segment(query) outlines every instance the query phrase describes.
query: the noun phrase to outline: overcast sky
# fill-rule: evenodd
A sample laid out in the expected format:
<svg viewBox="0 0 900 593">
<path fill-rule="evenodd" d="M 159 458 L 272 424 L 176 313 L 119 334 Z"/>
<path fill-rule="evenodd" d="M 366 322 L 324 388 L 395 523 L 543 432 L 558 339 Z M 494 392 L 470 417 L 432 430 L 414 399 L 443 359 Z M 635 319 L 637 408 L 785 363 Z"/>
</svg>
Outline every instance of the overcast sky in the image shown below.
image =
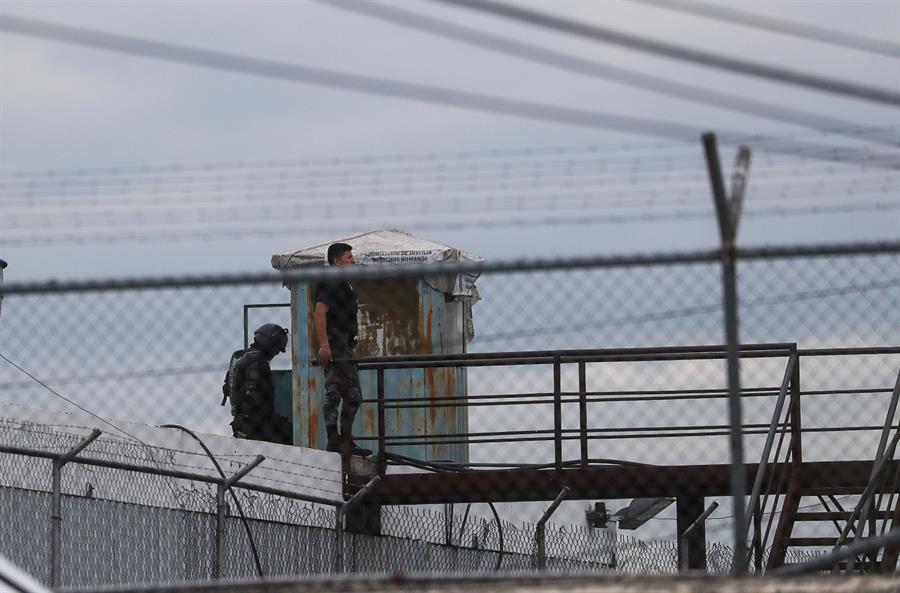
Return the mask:
<svg viewBox="0 0 900 593">
<path fill-rule="evenodd" d="M 699 143 L 533 120 L 220 71 L 92 49 L 5 33 L 0 35 L 0 176 L 8 178 L 14 171 L 203 163 L 260 162 L 276 159 L 438 154 L 455 151 L 599 145 L 610 159 L 624 143 L 649 147 L 645 154 L 695 158 L 695 171 L 702 172 Z M 2 13 L 265 59 L 605 113 L 681 124 L 700 132 L 707 130 L 781 135 L 799 133 L 812 142 L 842 144 L 839 136 L 820 136 L 802 127 L 679 99 L 510 57 L 316 2 L 27 2 L 4 0 Z M 269 269 L 269 255 L 393 221 L 390 216 L 352 217 L 356 205 L 329 211 L 325 227 L 297 225 L 297 232 L 232 239 L 157 241 L 76 244 L 0 243 L 0 256 L 9 261 L 8 280 Z M 528 2 L 523 5 L 586 23 L 747 60 L 900 92 L 900 59 L 696 17 L 632 1 L 596 1 Z M 686 64 L 425 0 L 390 5 L 578 57 L 867 126 L 897 125 L 898 108 Z M 397 226 L 493 258 L 578 252 L 659 251 L 715 245 L 717 235 L 714 219 L 490 227 L 503 213 L 487 213 L 479 225 L 442 228 L 440 219 L 397 219 Z M 731 2 L 727 5 L 749 12 L 896 43 L 900 41 L 900 1 Z M 748 217 L 740 233 L 744 243 L 893 239 L 900 235 L 897 209 L 883 211 L 794 217 Z M 896 178 L 887 172 L 873 200 L 896 200 Z M 778 196 L 764 196 L 753 168 L 747 209 Z M 899 161 L 897 148 L 854 142 Z M 706 180 L 700 179 L 698 203 L 712 211 Z M 10 229 L 32 235 L 43 228 L 33 221 Z M 723 146 L 723 163 L 730 171 L 734 146 Z M 639 193 L 644 186 L 639 179 L 629 188 Z M 790 181 L 790 171 L 781 170 L 780 182 Z M 766 166 L 757 153 L 754 167 Z"/>
<path fill-rule="evenodd" d="M 647 195 L 647 203 L 626 212 L 643 214 L 671 209 L 662 202 L 668 190 L 686 191 L 685 207 L 713 212 L 698 139 L 703 131 L 796 135 L 817 143 L 864 147 L 900 162 L 899 149 L 827 136 L 800 126 L 679 99 L 510 57 L 311 1 L 201 2 L 29 2 L 2 0 L 0 11 L 7 14 L 269 60 L 687 126 L 687 141 L 533 120 L 201 68 L 0 33 L 0 178 L 8 182 L 16 173 L 87 168 L 160 166 L 171 181 L 161 213 L 190 228 L 174 202 L 193 187 L 166 165 L 336 158 L 316 171 L 345 170 L 355 157 L 406 155 L 413 161 L 425 154 L 462 153 L 559 147 L 599 147 L 597 159 L 620 163 L 635 158 L 633 177 L 616 185 L 631 199 Z M 24 200 L 0 187 L 0 225 L 0 257 L 10 262 L 6 281 L 269 270 L 270 255 L 394 221 L 391 212 L 359 215 L 368 195 L 363 191 L 314 219 L 325 222 L 319 230 L 301 219 L 278 220 L 278 204 L 259 226 L 272 225 L 278 233 L 234 238 L 155 240 L 140 226 L 143 241 L 11 242 L 10 236 L 65 232 L 64 219 L 41 223 L 59 187 Z M 760 214 L 765 208 L 817 204 L 853 206 L 855 202 L 897 202 L 897 170 L 796 162 L 791 157 L 754 153 L 741 244 L 777 244 L 900 238 L 897 208 L 784 216 Z M 709 20 L 626 0 L 522 2 L 523 6 L 657 40 L 900 93 L 900 59 Z M 429 196 L 413 194 L 389 206 L 396 207 L 396 225 L 492 259 L 559 254 L 664 251 L 714 246 L 718 237 L 713 217 L 584 221 L 508 226 L 509 211 L 484 210 L 477 225 L 443 225 L 443 215 L 404 215 Z M 898 108 L 718 71 L 544 30 L 424 0 L 389 5 L 582 58 L 865 126 L 900 126 Z M 900 44 L 900 1 L 729 1 L 728 5 L 745 11 Z M 268 189 L 264 174 L 248 185 L 244 204 L 259 204 Z M 435 197 L 490 202 L 493 192 L 483 188 L 463 197 L 449 192 Z M 74 233 L 114 226 L 100 215 L 91 225 L 79 221 Z M 582 190 L 610 197 L 604 180 Z M 300 181 L 287 187 L 286 197 L 307 195 Z M 709 339 L 689 336 L 687 341 L 718 341 L 720 327 L 713 323 Z M 722 163 L 730 171 L 735 146 L 725 145 Z M 665 174 L 693 176 L 690 183 L 670 184 Z M 539 200 L 545 190 L 520 188 L 521 194 Z M 628 289 L 608 282 L 602 294 Z M 546 191 L 560 194 L 565 188 L 559 183 Z M 622 212 L 592 209 L 595 216 Z M 214 392 L 219 374 L 208 380 Z M 517 321 L 527 326 L 537 315 Z M 666 156 L 676 164 L 659 166 Z"/>
</svg>

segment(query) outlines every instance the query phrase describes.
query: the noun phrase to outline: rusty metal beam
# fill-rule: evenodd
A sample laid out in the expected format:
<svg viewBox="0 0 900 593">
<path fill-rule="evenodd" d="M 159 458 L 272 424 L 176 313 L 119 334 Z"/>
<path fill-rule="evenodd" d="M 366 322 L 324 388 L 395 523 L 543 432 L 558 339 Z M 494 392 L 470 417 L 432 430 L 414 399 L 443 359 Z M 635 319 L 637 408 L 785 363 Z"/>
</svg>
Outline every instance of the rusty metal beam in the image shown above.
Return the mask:
<svg viewBox="0 0 900 593">
<path fill-rule="evenodd" d="M 728 464 L 713 465 L 649 466 L 635 467 L 611 466 L 593 466 L 586 469 L 576 468 L 528 470 L 492 470 L 386 475 L 370 496 L 383 505 L 497 502 L 552 501 L 564 487 L 569 487 L 569 500 L 608 499 L 622 499 L 648 497 L 704 496 L 709 497 L 724 496 L 730 493 Z M 808 462 L 801 464 L 798 485 L 802 488 L 828 488 L 862 492 L 873 465 L 871 461 L 833 461 L 829 462 Z M 747 483 L 751 485 L 756 474 L 756 464 L 745 464 Z M 783 463 L 769 465 L 768 472 L 780 471 Z M 892 461 L 893 466 L 900 466 L 900 461 Z"/>
</svg>

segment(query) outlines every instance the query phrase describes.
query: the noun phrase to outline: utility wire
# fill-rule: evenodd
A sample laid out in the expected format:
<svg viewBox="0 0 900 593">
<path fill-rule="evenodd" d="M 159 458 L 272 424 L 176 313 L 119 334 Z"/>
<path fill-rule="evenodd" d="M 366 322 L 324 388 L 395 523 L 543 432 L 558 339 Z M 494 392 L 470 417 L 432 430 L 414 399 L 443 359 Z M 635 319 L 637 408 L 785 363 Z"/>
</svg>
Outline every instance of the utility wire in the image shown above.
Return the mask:
<svg viewBox="0 0 900 593">
<path fill-rule="evenodd" d="M 55 396 L 114 429 L 119 432 L 149 448 L 149 445 L 137 437 L 96 414 L 54 390 L 35 376 L 11 360 L 1 352 L 0 357 L 9 364 L 24 374 Z"/>
<path fill-rule="evenodd" d="M 388 97 L 405 99 L 484 112 L 584 127 L 611 130 L 695 142 L 701 133 L 697 127 L 678 123 L 619 115 L 475 93 L 336 71 L 209 50 L 51 23 L 4 14 L 0 14 L 0 31 L 150 58 L 233 72 L 304 83 Z M 809 144 L 760 136 L 755 139 L 760 144 L 772 141 L 766 146 L 769 150 L 788 153 L 811 149 Z M 860 150 L 850 147 L 811 146 L 822 151 L 821 158 L 828 160 L 844 160 L 848 158 L 860 158 Z M 872 165 L 891 169 L 900 168 L 895 155 L 881 155 L 876 158 L 868 157 Z M 747 136 L 725 130 L 721 139 L 726 144 L 727 138 Z"/>
<path fill-rule="evenodd" d="M 258 577 L 264 577 L 264 572 L 262 568 L 256 544 L 251 530 L 242 506 L 237 496 L 234 491 L 234 484 L 228 486 L 228 491 L 238 511 L 242 525 L 247 536 Z M 183 426 L 176 424 L 163 424 L 159 428 L 171 428 L 179 430 L 186 433 L 198 443 L 211 461 L 223 481 L 226 482 L 228 478 L 213 453 L 201 438 L 193 431 Z"/>
<path fill-rule="evenodd" d="M 659 8 L 690 14 L 714 20 L 727 22 L 770 32 L 778 33 L 891 57 L 900 57 L 900 44 L 861 36 L 837 30 L 824 28 L 802 23 L 789 21 L 739 10 L 722 3 L 700 2 L 689 0 L 632 0 Z"/>
<path fill-rule="evenodd" d="M 695 141 L 701 131 L 696 127 L 664 121 L 628 117 L 474 93 L 457 90 L 347 73 L 290 63 L 248 57 L 235 54 L 192 47 L 30 19 L 0 13 L 0 31 L 140 56 L 253 75 L 268 77 L 390 97 L 407 99 L 560 123 L 637 133 Z"/>
<path fill-rule="evenodd" d="M 859 125 L 844 120 L 817 115 L 807 110 L 796 110 L 693 85 L 677 82 L 600 62 L 583 59 L 563 53 L 453 24 L 413 12 L 374 2 L 335 2 L 331 0 L 315 0 L 323 4 L 456 40 L 464 43 L 588 76 L 612 80 L 622 84 L 691 101 L 829 132 L 841 134 L 843 130 L 851 130 Z M 900 136 L 872 128 L 865 136 L 870 141 L 894 147 L 900 146 Z M 856 134 L 846 133 L 855 138 Z"/>
<path fill-rule="evenodd" d="M 602 42 L 623 46 L 635 50 L 658 55 L 672 59 L 690 62 L 735 73 L 740 73 L 802 87 L 900 107 L 900 93 L 890 90 L 866 86 L 804 73 L 783 68 L 756 63 L 641 37 L 607 28 L 574 21 L 509 4 L 488 0 L 433 0 L 530 24 Z"/>
</svg>

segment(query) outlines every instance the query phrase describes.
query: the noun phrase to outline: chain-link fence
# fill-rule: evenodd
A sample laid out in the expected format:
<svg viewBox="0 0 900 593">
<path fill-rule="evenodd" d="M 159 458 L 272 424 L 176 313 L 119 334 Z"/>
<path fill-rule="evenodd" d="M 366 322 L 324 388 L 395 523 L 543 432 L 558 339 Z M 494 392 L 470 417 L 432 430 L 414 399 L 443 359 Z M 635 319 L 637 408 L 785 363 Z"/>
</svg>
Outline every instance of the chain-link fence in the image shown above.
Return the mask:
<svg viewBox="0 0 900 593">
<path fill-rule="evenodd" d="M 752 569 L 760 572 L 807 559 L 898 525 L 895 405 L 900 351 L 896 341 L 900 275 L 900 248 L 893 244 L 740 252 L 738 272 L 743 465 L 734 465 L 746 480 L 747 542 L 734 542 L 733 463 L 719 254 L 687 253 L 655 257 L 603 258 L 430 268 L 369 266 L 343 274 L 313 269 L 283 276 L 9 287 L 3 303 L 0 394 L 3 524 L 0 551 L 48 583 L 66 585 L 149 582 L 236 576 L 494 569 L 674 573 L 683 568 L 730 571 L 736 546 L 750 547 Z M 353 425 L 353 438 L 375 454 L 351 465 L 326 449 L 325 374 L 316 361 L 321 344 L 315 322 L 316 285 L 349 278 L 359 296 L 357 361 L 363 401 Z M 291 328 L 287 352 L 271 360 L 275 412 L 292 423 L 292 447 L 232 437 L 230 408 L 220 404 L 228 358 L 264 322 Z M 266 459 L 234 485 L 246 521 L 224 506 L 221 477 L 195 442 L 159 425 L 177 424 L 202 433 L 231 477 L 262 453 Z M 477 276 L 477 296 L 441 290 L 440 278 L 462 273 Z M 890 545 L 875 554 L 858 554 L 854 562 L 868 571 L 893 565 Z M 104 434 L 79 453 L 66 457 L 94 428 Z M 375 477 L 356 506 L 343 508 L 347 498 Z M 688 530 L 713 500 L 719 509 Z"/>
</svg>

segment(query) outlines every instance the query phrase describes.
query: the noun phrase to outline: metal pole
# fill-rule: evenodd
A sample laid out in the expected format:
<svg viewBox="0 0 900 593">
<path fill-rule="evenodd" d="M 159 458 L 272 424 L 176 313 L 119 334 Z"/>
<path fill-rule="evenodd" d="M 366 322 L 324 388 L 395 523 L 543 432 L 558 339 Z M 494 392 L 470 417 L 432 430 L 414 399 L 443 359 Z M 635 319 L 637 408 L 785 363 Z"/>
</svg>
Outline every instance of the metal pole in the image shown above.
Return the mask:
<svg viewBox="0 0 900 593">
<path fill-rule="evenodd" d="M 266 459 L 263 455 L 258 455 L 253 461 L 247 464 L 232 476 L 227 479 L 217 483 L 216 502 L 217 517 L 215 539 L 215 556 L 213 565 L 212 578 L 217 579 L 223 578 L 222 572 L 224 565 L 225 543 L 225 525 L 227 506 L 225 499 L 225 492 Z"/>
<path fill-rule="evenodd" d="M 555 466 L 557 471 L 562 470 L 562 421 L 561 398 L 561 365 L 560 358 L 557 354 L 553 359 L 554 404 L 554 452 Z"/>
<path fill-rule="evenodd" d="M 362 488 L 341 506 L 336 509 L 335 544 L 335 572 L 339 574 L 345 572 L 344 551 L 344 521 L 347 511 L 360 503 L 362 499 L 366 497 L 383 478 L 380 476 L 375 476 Z"/>
<path fill-rule="evenodd" d="M 535 534 L 535 538 L 537 551 L 536 568 L 543 570 L 546 566 L 545 533 L 545 527 L 546 523 L 568 494 L 570 489 L 567 485 L 560 492 L 544 513 L 536 525 Z"/>
<path fill-rule="evenodd" d="M 215 554 L 212 573 L 212 578 L 219 579 L 222 577 L 222 569 L 224 562 L 225 515 L 226 513 L 226 506 L 224 494 L 226 490 L 223 483 L 218 483 L 216 489 L 216 503 L 217 515 L 215 537 Z"/>
<path fill-rule="evenodd" d="M 55 589 L 59 588 L 61 583 L 61 519 L 61 470 L 62 464 L 59 459 L 54 459 L 52 463 L 52 500 L 51 523 L 51 587 Z"/>
<path fill-rule="evenodd" d="M 587 412 L 586 389 L 586 362 L 578 362 L 579 382 L 579 419 L 581 468 L 586 469 L 588 465 L 589 453 L 588 449 L 587 426 Z"/>
<path fill-rule="evenodd" d="M 760 463 L 758 467 L 747 508 L 749 513 L 749 509 L 755 508 L 759 498 L 765 473 L 767 468 L 777 428 L 781 417 L 784 404 L 793 375 L 797 359 L 797 354 L 795 349 L 789 357 L 770 425 L 766 440 L 764 445 Z M 753 516 L 748 514 L 746 519 L 748 528 Z"/>
<path fill-rule="evenodd" d="M 245 304 L 243 307 L 243 327 L 244 347 L 246 350 L 249 346 L 249 332 L 248 305 Z"/>
<path fill-rule="evenodd" d="M 871 537 L 843 548 L 837 548 L 828 555 L 818 557 L 808 562 L 800 564 L 787 565 L 775 570 L 771 574 L 777 576 L 784 576 L 804 574 L 825 570 L 844 560 L 849 560 L 860 554 L 866 554 L 890 545 L 900 543 L 900 527 L 897 527 L 885 535 Z"/>
<path fill-rule="evenodd" d="M 64 465 L 103 433 L 95 428 L 87 437 L 66 453 L 52 460 L 52 498 L 51 521 L 51 587 L 55 589 L 61 587 L 61 524 L 62 520 L 61 511 L 61 472 Z"/>
<path fill-rule="evenodd" d="M 890 433 L 892 428 L 900 394 L 900 372 L 898 375 L 889 405 L 879 443 L 877 448 L 870 480 L 874 479 L 876 469 L 885 453 L 890 437 Z M 862 539 L 867 528 L 870 528 L 870 535 L 875 535 L 874 526 L 870 525 L 872 518 L 872 509 L 873 511 L 872 499 L 870 498 L 863 507 L 860 514 L 859 528 L 856 532 L 856 540 Z"/>
<path fill-rule="evenodd" d="M 720 234 L 726 343 L 727 377 L 729 389 L 729 406 L 731 471 L 730 478 L 732 502 L 734 509 L 734 537 L 735 543 L 734 572 L 739 576 L 747 573 L 747 527 L 744 508 L 745 484 L 740 386 L 738 315 L 735 250 L 734 244 L 736 215 L 732 211 L 726 196 L 717 149 L 715 135 L 708 132 L 702 137 L 719 226 Z"/>
<path fill-rule="evenodd" d="M 344 571 L 344 506 L 336 507 L 335 541 L 335 553 L 334 572 L 341 575 Z"/>
<path fill-rule="evenodd" d="M 705 521 L 719 506 L 718 502 L 713 502 L 691 525 L 687 527 L 680 537 L 680 568 L 683 572 L 688 569 L 688 563 L 689 559 L 688 552 L 688 543 L 687 539 L 691 534 L 696 529 L 705 522 Z"/>
<path fill-rule="evenodd" d="M 377 370 L 377 404 L 378 426 L 378 463 L 377 468 L 378 474 L 382 476 L 386 474 L 386 422 L 385 399 L 385 371 L 382 367 Z"/>
</svg>

